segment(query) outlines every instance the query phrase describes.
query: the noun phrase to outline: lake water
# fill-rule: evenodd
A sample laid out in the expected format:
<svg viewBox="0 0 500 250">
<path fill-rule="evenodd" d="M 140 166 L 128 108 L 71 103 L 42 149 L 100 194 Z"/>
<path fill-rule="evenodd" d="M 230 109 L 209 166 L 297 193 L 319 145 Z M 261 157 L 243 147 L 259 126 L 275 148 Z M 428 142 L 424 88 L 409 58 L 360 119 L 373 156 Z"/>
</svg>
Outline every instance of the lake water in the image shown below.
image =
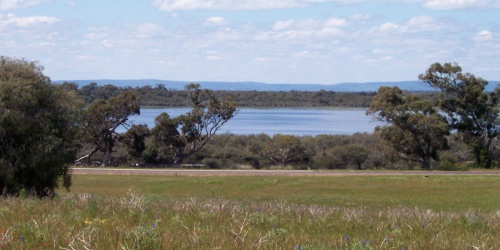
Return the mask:
<svg viewBox="0 0 500 250">
<path fill-rule="evenodd" d="M 258 134 L 262 133 L 270 135 L 281 134 L 299 135 L 300 136 L 307 135 L 330 134 L 334 135 L 339 134 L 349 135 L 360 132 L 361 133 L 365 132 L 372 133 L 375 127 L 383 123 L 375 121 L 373 117 L 365 115 L 366 109 L 339 109 L 305 108 L 241 108 L 237 114 L 218 130 L 218 134 L 225 133 L 240 134 Z M 174 117 L 189 112 L 191 108 L 141 108 L 141 115 L 129 117 L 134 124 L 147 124 L 149 128 L 154 128 L 154 120 L 160 113 L 165 112 Z"/>
</svg>

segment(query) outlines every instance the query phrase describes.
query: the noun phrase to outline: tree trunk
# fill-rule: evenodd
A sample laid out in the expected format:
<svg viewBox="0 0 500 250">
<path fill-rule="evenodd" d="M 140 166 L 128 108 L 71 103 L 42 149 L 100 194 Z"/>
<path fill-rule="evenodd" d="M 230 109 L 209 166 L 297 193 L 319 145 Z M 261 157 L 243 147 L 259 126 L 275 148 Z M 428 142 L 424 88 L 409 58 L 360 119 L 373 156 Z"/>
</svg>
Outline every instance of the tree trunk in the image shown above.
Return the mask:
<svg viewBox="0 0 500 250">
<path fill-rule="evenodd" d="M 429 156 L 424 156 L 422 159 L 422 168 L 425 170 L 430 170 L 431 166 L 430 167 L 431 159 Z"/>
<path fill-rule="evenodd" d="M 104 148 L 104 156 L 102 161 L 101 166 L 107 166 L 109 165 L 110 157 L 111 153 L 113 152 L 114 142 L 113 134 L 110 134 L 106 136 L 106 137 L 103 144 Z"/>
<path fill-rule="evenodd" d="M 354 161 L 357 166 L 358 171 L 359 170 L 363 170 L 361 161 L 357 160 Z"/>
<path fill-rule="evenodd" d="M 86 159 L 88 160 L 88 163 L 90 166 L 91 162 L 91 156 L 98 151 L 98 148 L 97 147 L 95 148 L 88 154 L 83 156 L 75 161 L 75 163 L 80 162 Z"/>
<path fill-rule="evenodd" d="M 111 150 L 107 149 L 109 150 L 106 150 L 102 161 L 101 166 L 108 166 L 110 159 Z"/>
<path fill-rule="evenodd" d="M 172 163 L 176 164 L 180 164 L 186 157 L 185 155 L 176 154 L 174 157 L 174 162 Z"/>
<path fill-rule="evenodd" d="M 492 165 L 493 154 L 491 150 L 491 139 L 487 139 L 487 142 L 484 149 L 482 149 L 486 151 L 484 152 L 485 156 L 485 168 L 490 169 L 491 169 Z"/>
</svg>

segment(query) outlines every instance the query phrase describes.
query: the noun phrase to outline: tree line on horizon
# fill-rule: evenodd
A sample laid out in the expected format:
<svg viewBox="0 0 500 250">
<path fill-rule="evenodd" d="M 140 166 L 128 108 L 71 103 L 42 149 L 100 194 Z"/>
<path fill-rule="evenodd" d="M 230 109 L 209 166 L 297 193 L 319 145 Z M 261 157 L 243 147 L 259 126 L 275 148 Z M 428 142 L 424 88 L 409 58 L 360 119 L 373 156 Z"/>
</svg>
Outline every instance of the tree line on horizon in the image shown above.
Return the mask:
<svg viewBox="0 0 500 250">
<path fill-rule="evenodd" d="M 500 133 L 498 115 L 500 88 L 492 92 L 485 92 L 486 81 L 462 70 L 457 64 L 434 64 L 418 79 L 438 90 L 436 93 L 407 93 L 396 87 L 381 87 L 377 93 L 331 93 L 324 91 L 313 93 L 296 91 L 284 92 L 268 92 L 214 91 L 202 89 L 196 84 L 190 84 L 182 91 L 167 90 L 164 86 L 129 88 L 120 88 L 110 85 L 98 86 L 94 83 L 81 87 L 71 83 L 54 84 L 43 73 L 43 67 L 37 63 L 0 56 L 0 187 L 3 195 L 17 195 L 22 192 L 41 197 L 54 195 L 54 190 L 61 185 L 68 189 L 71 185 L 70 166 L 76 163 L 91 166 L 127 165 L 157 167 L 178 166 L 182 163 L 206 166 L 210 168 L 232 168 L 247 166 L 254 168 L 289 167 L 299 169 L 366 169 L 370 168 L 421 169 L 451 169 L 472 167 L 489 168 L 498 167 L 497 141 Z M 339 102 L 339 97 L 359 97 L 355 105 L 370 100 L 367 112 L 390 125 L 377 128 L 372 134 L 357 134 L 350 136 L 320 135 L 316 137 L 284 135 L 254 135 L 240 136 L 228 134 L 216 135 L 217 130 L 237 113 L 235 98 L 262 98 L 282 98 L 282 103 L 311 103 L 311 98 L 320 96 L 318 103 Z M 154 128 L 145 125 L 132 125 L 129 121 L 130 116 L 139 114 L 143 100 L 157 100 L 159 96 L 193 108 L 189 112 L 173 119 L 165 112 L 156 117 Z M 126 132 L 118 134 L 117 127 L 124 127 Z"/>
<path fill-rule="evenodd" d="M 237 107 L 274 107 L 278 108 L 293 107 L 302 107 L 307 108 L 324 107 L 368 108 L 377 92 L 339 92 L 322 90 L 316 91 L 299 91 L 295 90 L 287 91 L 258 91 L 224 90 L 214 90 L 213 92 L 220 96 L 225 96 L 232 99 Z M 170 89 L 163 84 L 158 84 L 154 86 L 147 85 L 139 87 L 118 87 L 110 84 L 98 85 L 94 82 L 81 86 L 74 83 L 64 82 L 63 85 L 76 91 L 78 95 L 87 105 L 98 99 L 102 99 L 106 100 L 123 92 L 128 91 L 132 91 L 138 93 L 141 107 L 186 107 L 191 105 L 188 97 L 189 93 L 185 90 Z M 436 92 L 415 92 L 415 94 L 426 100 L 437 100 L 440 95 Z"/>
</svg>

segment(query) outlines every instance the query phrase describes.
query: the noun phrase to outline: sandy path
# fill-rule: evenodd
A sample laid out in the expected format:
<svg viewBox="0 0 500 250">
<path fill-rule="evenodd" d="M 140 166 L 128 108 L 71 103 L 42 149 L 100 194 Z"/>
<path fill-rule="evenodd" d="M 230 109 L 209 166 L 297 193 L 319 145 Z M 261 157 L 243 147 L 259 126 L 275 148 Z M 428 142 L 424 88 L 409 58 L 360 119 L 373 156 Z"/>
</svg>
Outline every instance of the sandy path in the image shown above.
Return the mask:
<svg viewBox="0 0 500 250">
<path fill-rule="evenodd" d="M 356 171 L 352 170 L 338 171 L 326 171 L 304 170 L 201 170 L 179 169 L 139 169 L 117 168 L 71 168 L 71 174 L 106 175 L 149 175 L 192 176 L 372 176 L 395 175 L 414 175 L 419 176 L 442 175 L 500 175 L 500 171 L 444 171 L 392 171 L 387 170 L 377 171 Z"/>
</svg>

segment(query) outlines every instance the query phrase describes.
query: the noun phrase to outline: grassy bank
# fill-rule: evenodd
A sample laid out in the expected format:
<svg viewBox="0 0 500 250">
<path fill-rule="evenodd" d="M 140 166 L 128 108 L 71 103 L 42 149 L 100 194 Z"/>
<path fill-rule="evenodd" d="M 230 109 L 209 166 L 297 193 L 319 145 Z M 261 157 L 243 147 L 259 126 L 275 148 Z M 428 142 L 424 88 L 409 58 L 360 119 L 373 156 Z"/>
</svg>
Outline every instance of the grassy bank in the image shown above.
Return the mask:
<svg viewBox="0 0 500 250">
<path fill-rule="evenodd" d="M 72 193 L 68 194 L 61 192 L 60 197 L 53 201 L 45 200 L 5 198 L 0 200 L 0 249 L 188 249 L 297 249 L 297 244 L 302 249 L 487 249 L 498 247 L 500 243 L 500 211 L 498 207 L 500 196 L 500 177 L 478 176 L 433 176 L 426 178 L 419 176 L 308 177 L 194 177 L 172 176 L 82 176 L 75 176 Z"/>
</svg>

